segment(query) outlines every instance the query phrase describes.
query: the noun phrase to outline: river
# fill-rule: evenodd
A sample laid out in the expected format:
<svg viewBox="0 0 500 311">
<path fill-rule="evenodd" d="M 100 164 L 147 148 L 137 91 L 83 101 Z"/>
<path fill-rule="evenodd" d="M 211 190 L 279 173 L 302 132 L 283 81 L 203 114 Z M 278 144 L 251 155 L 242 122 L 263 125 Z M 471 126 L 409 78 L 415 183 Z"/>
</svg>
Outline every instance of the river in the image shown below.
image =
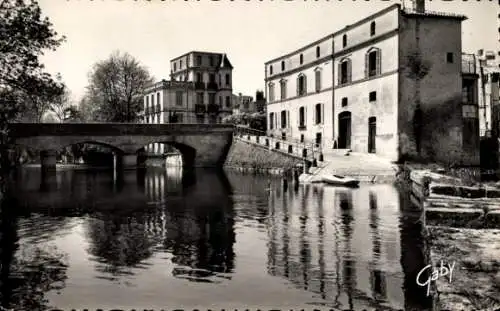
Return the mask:
<svg viewBox="0 0 500 311">
<path fill-rule="evenodd" d="M 422 229 L 406 195 L 390 184 L 369 184 L 353 189 L 314 185 L 284 185 L 280 179 L 229 172 L 223 173 L 206 170 L 184 171 L 180 168 L 155 169 L 128 171 L 119 176 L 105 171 L 82 171 L 62 170 L 44 177 L 38 169 L 23 169 L 17 175 L 11 196 L 3 202 L 0 246 L 2 250 L 0 282 L 1 306 L 17 310 L 88 309 L 185 309 L 304 308 L 370 310 L 426 310 L 432 306 L 425 289 L 416 285 L 416 275 L 425 266 Z"/>
</svg>

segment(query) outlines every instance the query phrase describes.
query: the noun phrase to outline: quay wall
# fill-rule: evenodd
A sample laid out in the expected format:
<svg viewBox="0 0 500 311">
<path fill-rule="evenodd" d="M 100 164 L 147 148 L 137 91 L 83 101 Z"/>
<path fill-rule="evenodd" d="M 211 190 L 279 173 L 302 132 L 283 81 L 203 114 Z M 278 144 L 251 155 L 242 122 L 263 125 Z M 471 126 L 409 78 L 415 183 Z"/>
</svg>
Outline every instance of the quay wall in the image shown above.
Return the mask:
<svg viewBox="0 0 500 311">
<path fill-rule="evenodd" d="M 225 169 L 248 172 L 265 173 L 280 175 L 289 170 L 295 167 L 299 164 L 303 164 L 303 160 L 296 156 L 281 152 L 273 151 L 263 146 L 235 138 L 228 153 L 224 166 Z"/>
</svg>

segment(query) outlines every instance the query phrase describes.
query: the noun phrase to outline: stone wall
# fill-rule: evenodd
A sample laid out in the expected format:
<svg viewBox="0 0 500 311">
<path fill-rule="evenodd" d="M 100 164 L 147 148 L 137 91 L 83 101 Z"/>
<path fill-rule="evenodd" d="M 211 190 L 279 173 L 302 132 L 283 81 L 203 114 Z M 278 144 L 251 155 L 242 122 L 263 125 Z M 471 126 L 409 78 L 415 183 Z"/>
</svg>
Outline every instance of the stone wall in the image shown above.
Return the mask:
<svg viewBox="0 0 500 311">
<path fill-rule="evenodd" d="M 272 151 L 262 146 L 246 142 L 239 139 L 234 139 L 225 162 L 225 168 L 231 168 L 246 169 L 256 171 L 276 171 L 280 172 L 282 171 L 303 163 L 302 159 L 282 153 L 276 151 Z"/>
</svg>

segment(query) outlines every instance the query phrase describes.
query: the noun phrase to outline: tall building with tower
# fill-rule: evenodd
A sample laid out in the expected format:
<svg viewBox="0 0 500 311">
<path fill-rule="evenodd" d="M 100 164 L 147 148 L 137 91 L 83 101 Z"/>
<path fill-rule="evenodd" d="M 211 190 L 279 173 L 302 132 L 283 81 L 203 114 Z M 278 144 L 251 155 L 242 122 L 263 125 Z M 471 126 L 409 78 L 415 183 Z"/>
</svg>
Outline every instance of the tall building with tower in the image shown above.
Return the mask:
<svg viewBox="0 0 500 311">
<path fill-rule="evenodd" d="M 373 153 L 395 161 L 407 158 L 421 158 L 465 164 L 479 164 L 479 134 L 477 103 L 474 99 L 475 89 L 471 87 L 464 88 L 466 80 L 477 79 L 477 73 L 463 73 L 462 68 L 462 49 L 461 24 L 467 17 L 453 14 L 425 11 L 424 0 L 417 0 L 412 8 L 404 8 L 398 4 L 392 5 L 288 54 L 275 58 L 265 63 L 265 72 L 268 124 L 268 134 L 285 139 L 314 142 L 324 148 L 350 149 L 355 152 Z"/>
<path fill-rule="evenodd" d="M 148 86 L 144 91 L 144 103 L 143 122 L 152 124 L 171 123 L 220 123 L 225 116 L 232 114 L 232 73 L 233 67 L 226 54 L 220 53 L 193 51 L 170 60 L 171 69 L 170 80 L 163 79 Z M 162 153 L 166 151 L 162 144 L 153 144 L 145 149 L 150 153 Z"/>
</svg>

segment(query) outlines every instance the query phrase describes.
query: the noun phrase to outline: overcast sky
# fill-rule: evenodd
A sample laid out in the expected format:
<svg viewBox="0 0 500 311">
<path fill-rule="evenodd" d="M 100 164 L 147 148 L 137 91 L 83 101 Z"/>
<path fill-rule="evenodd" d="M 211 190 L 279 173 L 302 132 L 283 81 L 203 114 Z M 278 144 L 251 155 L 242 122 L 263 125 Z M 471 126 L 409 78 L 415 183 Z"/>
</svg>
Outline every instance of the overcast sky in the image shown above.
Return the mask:
<svg viewBox="0 0 500 311">
<path fill-rule="evenodd" d="M 138 59 L 157 80 L 168 79 L 170 60 L 192 50 L 226 52 L 234 67 L 233 92 L 254 96 L 256 90 L 264 88 L 264 63 L 336 31 L 389 5 L 402 2 L 377 0 L 365 1 L 333 1 L 321 0 L 317 1 L 251 0 L 221 1 L 139 0 L 39 0 L 43 14 L 49 17 L 58 33 L 66 35 L 67 41 L 56 51 L 47 53 L 43 59 L 48 71 L 52 73 L 60 73 L 77 100 L 82 96 L 88 80 L 88 73 L 94 63 L 107 57 L 115 50 L 126 51 Z M 426 1 L 426 8 L 435 11 L 451 12 L 466 15 L 469 19 L 463 23 L 463 52 L 474 52 L 481 49 L 500 51 L 498 31 L 500 10 L 497 1 L 435 1 Z M 411 6 L 410 1 L 406 0 L 405 5 Z"/>
</svg>

